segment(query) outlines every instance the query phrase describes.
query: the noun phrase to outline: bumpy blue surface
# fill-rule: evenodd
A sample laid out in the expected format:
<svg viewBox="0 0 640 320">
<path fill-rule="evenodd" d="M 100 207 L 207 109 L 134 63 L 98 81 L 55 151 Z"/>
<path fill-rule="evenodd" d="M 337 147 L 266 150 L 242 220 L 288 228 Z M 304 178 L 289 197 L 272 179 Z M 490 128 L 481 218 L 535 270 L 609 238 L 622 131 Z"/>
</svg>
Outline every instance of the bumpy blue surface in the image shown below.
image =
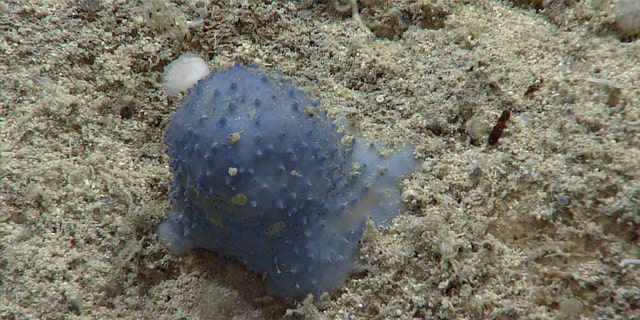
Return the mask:
<svg viewBox="0 0 640 320">
<path fill-rule="evenodd" d="M 287 298 L 301 298 L 310 293 L 317 297 L 324 292 L 334 293 L 354 269 L 359 257 L 359 244 L 367 219 L 372 218 L 377 226 L 387 223 L 403 209 L 398 185 L 399 179 L 417 167 L 410 150 L 400 150 L 389 156 L 380 155 L 373 144 L 354 139 L 347 146 L 341 142 L 344 135 L 313 98 L 281 75 L 235 65 L 223 71 L 213 73 L 199 82 L 184 98 L 168 126 L 166 143 L 174 177 L 172 184 L 172 208 L 168 213 L 168 219 L 157 228 L 160 237 L 172 252 L 179 253 L 195 247 L 209 249 L 245 265 L 249 271 L 265 276 L 267 288 L 270 293 Z"/>
</svg>

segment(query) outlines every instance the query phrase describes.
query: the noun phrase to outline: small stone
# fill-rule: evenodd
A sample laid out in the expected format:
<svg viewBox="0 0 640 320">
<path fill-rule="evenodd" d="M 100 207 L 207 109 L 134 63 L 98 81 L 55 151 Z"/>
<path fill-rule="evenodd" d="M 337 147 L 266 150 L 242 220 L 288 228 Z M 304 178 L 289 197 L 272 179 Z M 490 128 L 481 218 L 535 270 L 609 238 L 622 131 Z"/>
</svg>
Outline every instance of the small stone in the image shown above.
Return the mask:
<svg viewBox="0 0 640 320">
<path fill-rule="evenodd" d="M 467 132 L 471 138 L 473 145 L 481 145 L 485 138 L 489 130 L 489 123 L 485 120 L 481 118 L 477 117 L 473 117 L 467 121 L 466 128 Z"/>
</svg>

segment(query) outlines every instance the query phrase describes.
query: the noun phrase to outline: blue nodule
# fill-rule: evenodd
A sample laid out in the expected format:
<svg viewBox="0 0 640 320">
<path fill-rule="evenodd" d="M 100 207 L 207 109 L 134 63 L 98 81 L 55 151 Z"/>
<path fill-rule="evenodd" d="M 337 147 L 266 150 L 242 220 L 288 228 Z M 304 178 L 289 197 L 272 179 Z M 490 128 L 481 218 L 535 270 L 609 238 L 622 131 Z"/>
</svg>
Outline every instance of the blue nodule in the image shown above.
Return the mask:
<svg viewBox="0 0 640 320">
<path fill-rule="evenodd" d="M 355 269 L 359 259 L 359 243 L 367 220 L 371 218 L 379 226 L 387 223 L 403 209 L 398 183 L 400 178 L 418 167 L 410 149 L 399 150 L 388 156 L 381 156 L 374 144 L 354 139 L 348 147 L 341 142 L 344 135 L 313 98 L 279 73 L 262 71 L 254 67 L 247 68 L 237 64 L 225 70 L 212 73 L 200 81 L 183 99 L 168 127 L 166 143 L 173 173 L 171 200 L 173 208 L 167 213 L 168 219 L 157 227 L 158 235 L 172 252 L 180 253 L 196 247 L 208 249 L 244 264 L 250 272 L 264 276 L 269 293 L 286 298 L 300 299 L 311 293 L 317 298 L 324 292 L 334 293 Z"/>
</svg>

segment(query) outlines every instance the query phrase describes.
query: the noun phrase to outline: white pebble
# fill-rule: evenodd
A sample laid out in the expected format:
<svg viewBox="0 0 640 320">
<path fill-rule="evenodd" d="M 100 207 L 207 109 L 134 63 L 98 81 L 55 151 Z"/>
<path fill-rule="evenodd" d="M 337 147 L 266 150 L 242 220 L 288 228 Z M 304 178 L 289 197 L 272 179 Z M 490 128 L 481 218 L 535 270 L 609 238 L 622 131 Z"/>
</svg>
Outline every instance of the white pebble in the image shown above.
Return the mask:
<svg viewBox="0 0 640 320">
<path fill-rule="evenodd" d="M 201 79 L 208 75 L 210 72 L 208 65 L 199 55 L 193 54 L 184 54 L 165 67 L 163 77 L 165 90 L 169 95 L 176 96 L 181 92 L 185 92 L 197 83 Z"/>
<path fill-rule="evenodd" d="M 640 34 L 640 0 L 619 0 L 615 7 L 616 21 L 617 26 L 622 33 L 623 36 L 632 36 Z"/>
</svg>

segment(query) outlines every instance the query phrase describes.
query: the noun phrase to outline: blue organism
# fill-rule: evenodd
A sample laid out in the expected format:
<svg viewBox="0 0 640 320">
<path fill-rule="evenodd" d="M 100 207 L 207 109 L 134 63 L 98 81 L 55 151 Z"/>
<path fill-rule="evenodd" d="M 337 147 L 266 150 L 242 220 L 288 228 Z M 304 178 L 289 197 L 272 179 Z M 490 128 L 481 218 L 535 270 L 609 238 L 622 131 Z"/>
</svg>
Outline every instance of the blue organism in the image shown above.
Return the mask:
<svg viewBox="0 0 640 320">
<path fill-rule="evenodd" d="M 358 139 L 347 139 L 344 132 L 334 119 L 329 118 L 310 94 L 279 74 L 236 65 L 225 70 L 212 73 L 197 83 L 183 99 L 168 127 L 166 142 L 174 175 L 171 194 L 172 208 L 167 213 L 168 219 L 158 226 L 158 235 L 173 253 L 180 253 L 195 247 L 208 249 L 241 263 L 251 272 L 265 277 L 267 292 L 289 299 L 300 299 L 311 293 L 318 298 L 323 292 L 334 293 L 355 269 L 359 259 L 359 244 L 367 219 L 372 219 L 377 226 L 387 223 L 403 209 L 398 182 L 402 176 L 411 173 L 417 166 L 410 149 L 403 149 L 386 156 L 379 153 L 377 145 Z"/>
</svg>

